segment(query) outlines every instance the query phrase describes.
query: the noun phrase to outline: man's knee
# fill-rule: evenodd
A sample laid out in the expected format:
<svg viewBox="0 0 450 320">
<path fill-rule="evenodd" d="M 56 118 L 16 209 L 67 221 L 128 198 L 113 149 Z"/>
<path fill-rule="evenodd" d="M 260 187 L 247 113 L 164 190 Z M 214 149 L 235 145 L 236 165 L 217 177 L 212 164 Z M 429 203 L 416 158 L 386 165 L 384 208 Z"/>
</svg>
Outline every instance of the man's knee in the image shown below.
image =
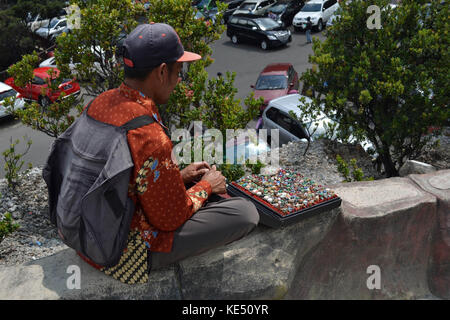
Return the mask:
<svg viewBox="0 0 450 320">
<path fill-rule="evenodd" d="M 238 213 L 239 220 L 241 224 L 246 225 L 252 229 L 258 225 L 259 221 L 259 214 L 254 204 L 249 200 L 239 197 L 235 197 L 233 205 Z"/>
</svg>

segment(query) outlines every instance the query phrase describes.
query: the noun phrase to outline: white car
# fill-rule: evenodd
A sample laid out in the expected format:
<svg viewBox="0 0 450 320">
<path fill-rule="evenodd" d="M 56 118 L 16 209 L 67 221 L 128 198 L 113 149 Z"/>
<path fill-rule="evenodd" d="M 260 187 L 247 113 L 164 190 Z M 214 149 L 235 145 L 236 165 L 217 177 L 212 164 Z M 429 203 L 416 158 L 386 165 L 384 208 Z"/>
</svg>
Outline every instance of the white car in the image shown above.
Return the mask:
<svg viewBox="0 0 450 320">
<path fill-rule="evenodd" d="M 302 103 L 298 100 L 303 96 L 305 103 L 310 103 L 313 101 L 308 97 L 297 94 L 291 94 L 271 100 L 262 115 L 263 123 L 262 129 L 267 129 L 268 135 L 271 129 L 279 129 L 279 145 L 285 144 L 291 141 L 296 141 L 301 140 L 306 141 L 309 139 L 312 141 L 320 137 L 325 134 L 330 124 L 335 124 L 335 121 L 331 119 L 321 112 L 315 121 L 308 118 L 304 119 L 302 124 L 289 114 L 291 110 L 300 119 L 302 119 L 302 115 L 299 106 Z M 360 143 L 364 150 L 373 149 L 373 146 L 367 139 Z M 350 135 L 349 142 L 354 142 L 357 140 Z"/>
<path fill-rule="evenodd" d="M 278 2 L 275 0 L 246 0 L 234 11 L 233 15 L 240 14 L 246 14 L 263 15 L 266 13 L 268 9 L 275 5 Z"/>
<path fill-rule="evenodd" d="M 24 101 L 22 98 L 18 98 L 19 94 L 17 91 L 16 91 L 10 86 L 2 82 L 0 82 L 0 119 L 9 115 L 6 113 L 6 109 L 3 105 L 5 99 L 9 97 L 13 97 L 16 96 L 15 104 L 14 105 L 14 109 L 23 109 L 25 105 Z"/>
<path fill-rule="evenodd" d="M 307 17 L 311 17 L 310 18 L 312 25 L 317 31 L 321 31 L 326 24 L 329 19 L 335 12 L 339 7 L 337 0 L 311 0 L 305 4 L 301 10 L 294 16 L 293 21 L 294 31 L 300 31 L 306 28 Z"/>
<path fill-rule="evenodd" d="M 40 28 L 35 33 L 44 38 L 53 39 L 57 37 L 59 35 L 68 30 L 67 23 L 67 18 L 57 19 L 59 18 L 53 18 L 50 23 L 50 25 L 46 25 Z"/>
</svg>

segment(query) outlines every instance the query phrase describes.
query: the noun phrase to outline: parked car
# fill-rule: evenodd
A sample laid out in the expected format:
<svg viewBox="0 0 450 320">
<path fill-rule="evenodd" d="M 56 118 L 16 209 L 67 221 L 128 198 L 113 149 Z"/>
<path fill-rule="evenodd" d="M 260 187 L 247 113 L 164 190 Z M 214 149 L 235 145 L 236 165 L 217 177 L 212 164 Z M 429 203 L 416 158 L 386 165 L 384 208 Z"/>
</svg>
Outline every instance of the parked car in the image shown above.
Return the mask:
<svg viewBox="0 0 450 320">
<path fill-rule="evenodd" d="M 48 26 L 50 19 L 43 19 L 40 14 L 33 15 L 29 12 L 26 21 L 27 21 L 27 25 L 30 29 L 33 33 L 34 32 L 39 29 L 39 28 Z M 60 10 L 58 17 L 57 15 L 57 18 L 62 18 L 66 16 L 67 14 L 67 8 Z"/>
<path fill-rule="evenodd" d="M 235 14 L 247 14 L 262 15 L 266 14 L 267 10 L 276 4 L 276 0 L 246 0 L 240 5 L 234 13 Z"/>
<path fill-rule="evenodd" d="M 304 0 L 293 0 L 289 2 L 280 2 L 268 9 L 278 17 L 275 20 L 283 26 L 286 27 L 290 26 L 295 15 L 301 10 L 305 3 Z"/>
<path fill-rule="evenodd" d="M 57 77 L 59 76 L 59 70 L 55 68 L 44 67 L 42 68 L 33 69 L 34 77 L 31 84 L 27 84 L 26 87 L 19 87 L 14 84 L 14 78 L 11 77 L 5 80 L 5 83 L 12 87 L 21 94 L 24 99 L 36 101 L 42 106 L 45 107 L 54 102 L 59 98 L 63 91 L 65 94 L 64 98 L 73 95 L 80 95 L 80 85 L 72 79 L 63 79 L 61 83 L 58 86 L 58 90 L 54 91 L 48 89 L 47 81 L 50 77 L 48 70 L 52 69 L 53 73 L 50 81 L 57 81 Z"/>
<path fill-rule="evenodd" d="M 268 65 L 262 70 L 257 79 L 256 84 L 251 86 L 254 90 L 255 100 L 263 96 L 264 101 L 261 107 L 261 113 L 271 100 L 283 96 L 287 95 L 290 90 L 298 90 L 299 86 L 299 79 L 298 74 L 291 63 L 273 63 Z"/>
<path fill-rule="evenodd" d="M 19 93 L 10 86 L 2 82 L 0 82 L 0 118 L 4 118 L 4 117 L 8 116 L 6 109 L 3 104 L 5 99 L 10 97 L 14 97 L 15 95 L 16 99 L 14 105 L 14 109 L 23 109 L 25 104 Z"/>
<path fill-rule="evenodd" d="M 270 133 L 270 129 L 279 129 L 279 142 L 280 146 L 290 141 L 296 141 L 304 139 L 312 141 L 322 136 L 330 125 L 337 123 L 333 120 L 321 112 L 315 121 L 307 117 L 303 121 L 302 123 L 290 115 L 291 110 L 300 120 L 302 116 L 300 108 L 298 107 L 301 103 L 299 98 L 303 97 L 305 103 L 310 103 L 313 101 L 308 97 L 297 94 L 290 94 L 270 101 L 269 104 L 263 113 L 263 123 L 262 128 L 267 129 L 268 134 Z M 359 143 L 364 150 L 374 149 L 372 144 L 367 139 Z M 355 138 L 350 135 L 349 142 L 356 142 Z"/>
<path fill-rule="evenodd" d="M 328 20 L 326 24 L 326 26 L 327 28 L 333 25 L 336 21 L 336 19 L 340 17 L 340 15 L 338 14 L 333 14 Z"/>
<path fill-rule="evenodd" d="M 221 1 L 229 5 L 223 15 L 222 21 L 222 24 L 226 24 L 231 16 L 244 1 L 245 0 L 223 0 Z"/>
<path fill-rule="evenodd" d="M 67 26 L 67 19 L 65 18 L 60 19 L 56 18 L 53 18 L 50 23 L 50 25 L 39 28 L 35 33 L 42 37 L 48 39 L 54 39 L 58 36 L 64 32 L 66 32 L 69 30 Z"/>
<path fill-rule="evenodd" d="M 307 17 L 310 17 L 312 25 L 317 31 L 321 31 L 329 19 L 335 12 L 339 7 L 337 0 L 311 0 L 305 4 L 301 10 L 295 15 L 292 23 L 295 31 L 300 31 L 306 28 Z"/>
<path fill-rule="evenodd" d="M 254 17 L 251 15 L 233 15 L 227 25 L 227 35 L 235 45 L 241 41 L 250 41 L 259 44 L 262 49 L 266 50 L 271 47 L 285 45 L 292 41 L 291 32 L 270 18 L 264 17 Z"/>
</svg>

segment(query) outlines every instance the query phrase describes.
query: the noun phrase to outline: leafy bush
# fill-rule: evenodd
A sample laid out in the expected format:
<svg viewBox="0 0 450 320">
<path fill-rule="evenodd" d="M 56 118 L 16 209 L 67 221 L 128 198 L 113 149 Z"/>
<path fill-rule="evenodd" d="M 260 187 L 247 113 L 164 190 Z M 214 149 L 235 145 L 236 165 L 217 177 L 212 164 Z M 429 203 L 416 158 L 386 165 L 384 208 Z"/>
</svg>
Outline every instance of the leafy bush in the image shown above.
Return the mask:
<svg viewBox="0 0 450 320">
<path fill-rule="evenodd" d="M 328 29 L 325 41 L 314 40 L 313 48 L 314 54 L 309 57 L 309 62 L 314 65 L 301 76 L 314 103 L 312 108 L 325 114 L 339 123 L 338 131 L 344 135 L 351 135 L 360 141 L 366 138 L 372 143 L 387 176 L 397 176 L 399 169 L 406 160 L 417 157 L 431 137 L 428 131 L 429 127 L 442 127 L 450 117 L 450 110 L 448 106 L 450 87 L 448 76 L 450 63 L 449 36 L 448 4 L 440 5 L 440 1 L 416 0 L 403 0 L 394 10 L 389 7 L 389 0 L 355 1 L 340 0 L 339 16 L 333 26 Z M 367 29 L 367 20 L 370 15 L 366 12 L 369 5 L 378 5 L 381 9 L 381 29 Z"/>
<path fill-rule="evenodd" d="M 9 235 L 20 227 L 19 224 L 13 223 L 13 221 L 12 217 L 10 213 L 6 212 L 3 219 L 0 222 L 0 243 Z"/>
<path fill-rule="evenodd" d="M 24 141 L 27 140 L 27 145 L 25 151 L 22 153 L 16 153 L 16 147 L 20 142 L 20 140 L 12 141 L 12 136 L 10 139 L 10 145 L 9 149 L 6 149 L 2 154 L 4 158 L 5 163 L 4 165 L 5 175 L 8 185 L 8 187 L 14 190 L 18 184 L 20 178 L 19 174 L 24 164 L 24 160 L 21 160 L 24 155 L 28 152 L 32 143 L 32 140 L 24 136 Z M 25 172 L 32 168 L 32 163 L 28 163 L 28 168 Z"/>
</svg>

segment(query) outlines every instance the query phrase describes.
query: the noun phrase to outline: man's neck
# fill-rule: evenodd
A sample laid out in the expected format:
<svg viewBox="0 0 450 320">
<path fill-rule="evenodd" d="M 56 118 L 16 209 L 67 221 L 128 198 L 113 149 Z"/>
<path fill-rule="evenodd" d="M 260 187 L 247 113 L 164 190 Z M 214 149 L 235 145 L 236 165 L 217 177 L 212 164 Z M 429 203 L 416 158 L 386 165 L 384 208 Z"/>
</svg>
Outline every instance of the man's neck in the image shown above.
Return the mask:
<svg viewBox="0 0 450 320">
<path fill-rule="evenodd" d="M 146 88 L 141 81 L 133 79 L 127 78 L 125 78 L 123 82 L 124 82 L 124 84 L 133 89 L 137 90 L 146 96 L 146 97 L 151 99 L 154 100 L 153 97 L 153 92 L 149 92 Z"/>
</svg>

